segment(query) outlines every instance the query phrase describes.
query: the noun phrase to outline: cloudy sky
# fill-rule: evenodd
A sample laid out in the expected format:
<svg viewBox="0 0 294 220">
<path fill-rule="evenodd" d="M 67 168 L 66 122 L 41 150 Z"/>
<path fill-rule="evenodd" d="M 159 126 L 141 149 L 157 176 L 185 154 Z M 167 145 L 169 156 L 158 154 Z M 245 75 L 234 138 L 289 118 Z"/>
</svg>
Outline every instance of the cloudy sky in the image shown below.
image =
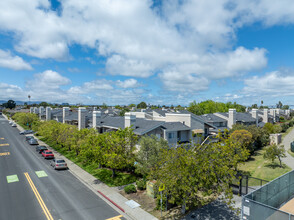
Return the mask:
<svg viewBox="0 0 294 220">
<path fill-rule="evenodd" d="M 263 99 L 265 105 L 274 105 L 280 100 L 285 104 L 293 104 L 294 98 L 294 0 L 271 1 L 267 0 L 153 0 L 36 0 L 32 1 L 16 0 L 0 1 L 0 101 L 9 99 L 27 101 L 30 93 L 32 101 L 62 102 L 90 104 L 136 104 L 142 101 L 152 104 L 187 105 L 194 100 L 198 102 L 209 99 L 225 102 L 230 101 L 248 105 L 259 103 Z"/>
</svg>

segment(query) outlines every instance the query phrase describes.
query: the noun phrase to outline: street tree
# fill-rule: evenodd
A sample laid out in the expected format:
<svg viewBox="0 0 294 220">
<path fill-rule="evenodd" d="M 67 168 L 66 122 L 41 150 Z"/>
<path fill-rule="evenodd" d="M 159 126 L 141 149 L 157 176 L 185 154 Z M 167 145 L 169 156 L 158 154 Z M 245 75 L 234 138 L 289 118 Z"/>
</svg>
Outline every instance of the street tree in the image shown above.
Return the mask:
<svg viewBox="0 0 294 220">
<path fill-rule="evenodd" d="M 104 146 L 103 147 L 105 151 L 106 165 L 110 168 L 112 169 L 113 173 L 112 177 L 114 178 L 116 175 L 115 171 L 119 169 L 124 169 L 133 166 L 135 161 L 135 157 L 134 153 L 135 149 L 135 145 L 137 142 L 137 136 L 132 132 L 134 131 L 130 128 L 128 127 L 124 129 L 120 129 L 114 132 L 109 132 L 104 134 L 106 135 Z"/>
<path fill-rule="evenodd" d="M 245 160 L 248 156 L 248 152 L 246 149 L 235 143 L 230 138 L 226 139 L 220 138 L 220 142 L 215 143 L 208 145 L 197 145 L 193 148 L 187 150 L 184 147 L 172 148 L 168 150 L 163 150 L 160 154 L 160 158 L 159 162 L 154 170 L 151 170 L 150 178 L 156 179 L 159 184 L 164 184 L 167 192 L 170 196 L 169 202 L 187 207 L 192 207 L 196 205 L 203 205 L 207 203 L 211 195 L 218 196 L 222 195 L 224 199 L 230 202 L 232 197 L 232 191 L 230 185 L 234 179 L 237 172 L 235 168 L 241 162 Z M 239 153 L 235 154 L 237 150 Z"/>
<path fill-rule="evenodd" d="M 136 162 L 137 160 L 136 168 L 136 172 L 141 174 L 145 177 L 149 174 L 151 170 L 155 168 L 157 163 L 159 162 L 160 156 L 159 158 L 160 153 L 162 150 L 166 150 L 168 149 L 168 145 L 167 141 L 161 138 L 156 137 L 155 135 L 150 135 L 152 136 L 144 136 L 140 138 L 139 143 L 140 148 L 136 155 Z"/>
<path fill-rule="evenodd" d="M 252 134 L 248 131 L 244 129 L 240 130 L 236 130 L 230 134 L 230 137 L 233 143 L 238 144 L 240 144 L 242 148 L 243 147 L 247 149 L 251 152 L 253 152 L 254 151 L 252 139 Z"/>
<path fill-rule="evenodd" d="M 271 145 L 267 147 L 265 152 L 263 156 L 266 159 L 271 160 L 271 163 L 274 163 L 274 160 L 277 159 L 279 160 L 280 167 L 282 167 L 282 163 L 281 158 L 282 158 L 286 157 L 284 145 L 276 146 L 278 145 L 274 144 L 272 145 Z"/>
</svg>

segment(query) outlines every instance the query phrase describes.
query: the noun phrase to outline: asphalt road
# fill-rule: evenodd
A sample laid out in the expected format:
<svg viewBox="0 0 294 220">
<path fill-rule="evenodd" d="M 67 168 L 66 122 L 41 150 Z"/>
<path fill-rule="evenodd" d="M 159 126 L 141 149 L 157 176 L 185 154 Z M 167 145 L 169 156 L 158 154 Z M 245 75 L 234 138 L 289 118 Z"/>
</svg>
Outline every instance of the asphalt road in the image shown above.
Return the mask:
<svg viewBox="0 0 294 220">
<path fill-rule="evenodd" d="M 0 219 L 3 220 L 27 220 L 39 219 L 74 220 L 109 219 L 107 218 L 121 219 L 120 214 L 89 189 L 68 171 L 64 170 L 56 171 L 50 165 L 50 160 L 46 160 L 39 154 L 35 150 L 35 146 L 30 146 L 25 140 L 25 136 L 19 134 L 19 129 L 10 126 L 4 116 L 0 116 Z M 39 173 L 35 172 L 42 171 Z"/>
</svg>

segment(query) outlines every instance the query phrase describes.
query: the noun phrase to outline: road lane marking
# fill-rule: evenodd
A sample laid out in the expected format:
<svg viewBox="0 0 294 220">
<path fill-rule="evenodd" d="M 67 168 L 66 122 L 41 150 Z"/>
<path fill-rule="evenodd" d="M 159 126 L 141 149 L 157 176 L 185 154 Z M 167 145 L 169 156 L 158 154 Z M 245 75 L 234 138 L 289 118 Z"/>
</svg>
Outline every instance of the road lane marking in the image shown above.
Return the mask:
<svg viewBox="0 0 294 220">
<path fill-rule="evenodd" d="M 45 171 L 35 171 L 36 174 L 39 178 L 43 177 L 47 177 L 48 176 Z"/>
<path fill-rule="evenodd" d="M 12 175 L 5 177 L 7 178 L 7 182 L 10 183 L 14 182 L 18 182 L 19 180 L 17 175 Z"/>
<path fill-rule="evenodd" d="M 10 155 L 10 152 L 2 152 L 4 153 L 0 153 L 0 156 L 5 156 Z"/>
<path fill-rule="evenodd" d="M 0 144 L 0 146 L 9 146 L 9 144 L 7 143 L 3 144 Z"/>
<path fill-rule="evenodd" d="M 0 138 L 0 140 L 4 140 L 4 138 Z"/>
<path fill-rule="evenodd" d="M 53 220 L 53 218 L 51 214 L 47 208 L 44 202 L 36 188 L 28 173 L 26 173 L 28 172 L 24 173 L 34 193 L 42 209 L 48 220 Z"/>
<path fill-rule="evenodd" d="M 120 216 L 116 216 L 111 218 L 105 219 L 108 220 L 122 220 L 120 219 L 124 216 L 122 215 L 118 215 Z"/>
</svg>

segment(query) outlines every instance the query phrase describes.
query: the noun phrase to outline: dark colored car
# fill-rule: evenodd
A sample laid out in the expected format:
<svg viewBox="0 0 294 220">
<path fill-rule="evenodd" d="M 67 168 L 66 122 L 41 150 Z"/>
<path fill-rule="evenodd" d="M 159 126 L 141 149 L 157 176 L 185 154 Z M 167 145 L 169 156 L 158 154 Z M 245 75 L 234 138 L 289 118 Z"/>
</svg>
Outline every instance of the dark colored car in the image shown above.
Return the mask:
<svg viewBox="0 0 294 220">
<path fill-rule="evenodd" d="M 32 134 L 34 132 L 31 130 L 25 130 L 19 133 L 21 135 L 29 134 Z"/>
<path fill-rule="evenodd" d="M 46 146 L 39 145 L 37 147 L 36 145 L 36 150 L 40 155 L 44 150 L 48 150 Z"/>
<path fill-rule="evenodd" d="M 58 169 L 67 169 L 68 167 L 67 168 L 67 163 L 62 159 L 58 159 L 60 158 L 56 159 L 56 158 L 52 160 L 50 164 L 55 170 Z"/>
<path fill-rule="evenodd" d="M 34 139 L 34 136 L 26 136 L 25 140 L 26 138 L 26 141 L 28 141 L 31 139 Z"/>
<path fill-rule="evenodd" d="M 46 150 L 42 152 L 42 155 L 45 159 L 54 158 L 54 153 L 53 155 L 52 151 Z"/>
<path fill-rule="evenodd" d="M 28 143 L 31 145 L 38 145 L 38 141 L 36 139 L 32 138 L 29 140 L 28 139 Z"/>
</svg>

